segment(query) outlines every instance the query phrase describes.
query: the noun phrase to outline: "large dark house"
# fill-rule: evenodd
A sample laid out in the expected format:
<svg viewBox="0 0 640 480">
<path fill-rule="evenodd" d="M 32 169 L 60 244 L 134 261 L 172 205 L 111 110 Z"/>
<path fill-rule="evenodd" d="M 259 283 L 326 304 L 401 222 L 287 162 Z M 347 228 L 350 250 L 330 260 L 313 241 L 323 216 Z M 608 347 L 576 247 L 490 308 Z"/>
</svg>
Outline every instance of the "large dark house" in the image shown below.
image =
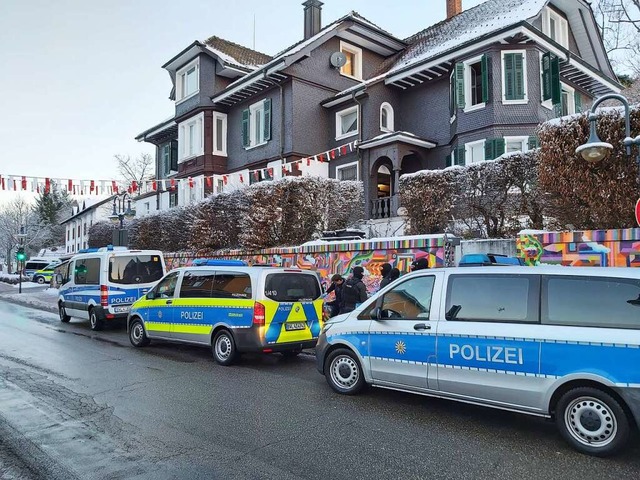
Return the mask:
<svg viewBox="0 0 640 480">
<path fill-rule="evenodd" d="M 620 86 L 609 62 L 589 2 L 582 0 L 490 0 L 464 11 L 461 0 L 446 0 L 448 18 L 405 39 L 398 38 L 354 12 L 323 26 L 321 19 L 322 1 L 308 0 L 303 3 L 304 37 L 296 44 L 272 57 L 214 36 L 187 46 L 163 66 L 171 78 L 175 116 L 141 133 L 136 139 L 157 145 L 158 193 L 137 211 L 160 210 L 197 201 L 208 194 L 286 175 L 323 175 L 343 180 L 361 180 L 364 185 L 367 219 L 386 219 L 397 215 L 399 178 L 402 174 L 493 159 L 507 152 L 522 151 L 538 146 L 534 133 L 539 122 L 582 110 L 601 94 L 620 91 Z M 398 10 L 398 15 L 411 15 L 405 10 Z"/>
</svg>

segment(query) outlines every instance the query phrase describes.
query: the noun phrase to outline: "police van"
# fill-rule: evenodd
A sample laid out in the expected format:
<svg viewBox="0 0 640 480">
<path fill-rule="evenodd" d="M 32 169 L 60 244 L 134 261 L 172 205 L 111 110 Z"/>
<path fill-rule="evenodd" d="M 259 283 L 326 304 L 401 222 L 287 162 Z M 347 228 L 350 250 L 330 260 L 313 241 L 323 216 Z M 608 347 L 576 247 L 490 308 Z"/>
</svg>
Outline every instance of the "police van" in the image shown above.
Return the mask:
<svg viewBox="0 0 640 480">
<path fill-rule="evenodd" d="M 529 267 L 505 266 L 499 269 L 471 267 L 419 271 L 402 277 L 383 289 L 353 312 L 335 317 L 325 324 L 316 348 L 317 366 L 335 392 L 354 395 L 368 385 L 422 394 L 540 416 L 554 419 L 563 437 L 575 448 L 584 453 L 600 456 L 613 454 L 625 445 L 631 430 L 640 420 L 640 271 L 630 268 L 568 267 Z"/>
<path fill-rule="evenodd" d="M 315 272 L 288 268 L 205 265 L 201 266 L 181 267 L 169 273 L 150 291 L 133 305 L 127 323 L 130 342 L 136 347 L 144 346 L 154 339 L 210 346 L 215 360 L 222 365 L 230 365 L 244 352 L 281 353 L 286 356 L 296 356 L 305 348 L 314 348 L 321 329 L 323 300 L 321 285 Z"/>
<path fill-rule="evenodd" d="M 68 323 L 72 317 L 88 319 L 92 330 L 101 330 L 107 321 L 126 319 L 132 304 L 139 298 L 148 292 L 153 285 L 166 273 L 162 252 L 155 250 L 131 250 L 121 247 L 103 247 L 94 252 L 75 255 L 61 268 L 55 279 L 59 287 L 58 307 L 60 320 Z"/>
</svg>

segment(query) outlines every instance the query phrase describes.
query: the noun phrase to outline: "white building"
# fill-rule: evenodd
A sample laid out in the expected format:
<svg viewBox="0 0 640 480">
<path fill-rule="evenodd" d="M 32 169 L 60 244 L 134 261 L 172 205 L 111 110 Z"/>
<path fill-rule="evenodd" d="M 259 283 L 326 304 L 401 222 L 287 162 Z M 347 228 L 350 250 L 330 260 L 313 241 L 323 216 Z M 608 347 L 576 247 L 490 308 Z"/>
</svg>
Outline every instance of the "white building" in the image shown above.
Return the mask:
<svg viewBox="0 0 640 480">
<path fill-rule="evenodd" d="M 65 226 L 65 248 L 64 253 L 69 254 L 75 253 L 82 249 L 88 248 L 89 234 L 90 227 L 95 223 L 109 220 L 109 217 L 112 213 L 113 208 L 112 204 L 114 196 L 103 199 L 89 199 L 83 200 L 81 204 L 72 207 L 72 215 L 60 223 Z"/>
</svg>

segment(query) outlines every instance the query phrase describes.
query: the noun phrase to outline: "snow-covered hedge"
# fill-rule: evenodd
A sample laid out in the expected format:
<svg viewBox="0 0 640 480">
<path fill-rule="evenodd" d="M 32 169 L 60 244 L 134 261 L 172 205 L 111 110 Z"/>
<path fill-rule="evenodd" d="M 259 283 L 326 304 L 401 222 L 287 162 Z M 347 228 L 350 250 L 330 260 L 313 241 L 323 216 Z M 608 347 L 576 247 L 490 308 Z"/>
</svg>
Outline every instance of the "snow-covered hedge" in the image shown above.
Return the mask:
<svg viewBox="0 0 640 480">
<path fill-rule="evenodd" d="M 363 218 L 363 187 L 361 182 L 342 181 L 317 177 L 288 177 L 276 181 L 262 182 L 232 192 L 212 195 L 200 203 L 134 219 L 128 223 L 129 246 L 133 248 L 156 249 L 175 252 L 187 250 L 203 252 L 230 248 L 263 248 L 301 244 L 318 237 L 322 231 L 347 228 Z M 93 225 L 89 233 L 91 246 L 111 244 L 113 225 L 104 222 Z"/>
<path fill-rule="evenodd" d="M 626 228 L 635 226 L 634 205 L 640 194 L 637 182 L 638 170 L 635 157 L 638 153 L 636 146 L 628 157 L 622 142 L 625 135 L 623 116 L 620 108 L 604 108 L 597 122 L 597 132 L 602 141 L 609 143 L 615 148 L 608 157 L 595 164 L 588 163 L 580 155 L 576 155 L 575 149 L 586 142 L 589 136 L 589 122 L 585 113 L 548 121 L 541 126 L 539 133 L 541 143 L 540 156 L 540 186 L 547 194 L 549 202 L 547 213 L 556 220 L 554 228 L 563 229 L 567 228 L 582 229 Z M 640 133 L 640 107 L 636 106 L 631 109 L 631 128 L 632 136 Z"/>
<path fill-rule="evenodd" d="M 401 177 L 400 186 L 401 203 L 408 211 L 408 234 L 425 234 L 442 232 L 446 230 L 461 236 L 479 236 L 493 238 L 509 236 L 523 228 L 542 228 L 543 211 L 542 204 L 543 196 L 539 193 L 537 178 L 537 150 L 525 153 L 518 152 L 504 155 L 495 160 L 477 163 L 465 167 L 455 166 L 443 170 L 425 171 Z"/>
</svg>

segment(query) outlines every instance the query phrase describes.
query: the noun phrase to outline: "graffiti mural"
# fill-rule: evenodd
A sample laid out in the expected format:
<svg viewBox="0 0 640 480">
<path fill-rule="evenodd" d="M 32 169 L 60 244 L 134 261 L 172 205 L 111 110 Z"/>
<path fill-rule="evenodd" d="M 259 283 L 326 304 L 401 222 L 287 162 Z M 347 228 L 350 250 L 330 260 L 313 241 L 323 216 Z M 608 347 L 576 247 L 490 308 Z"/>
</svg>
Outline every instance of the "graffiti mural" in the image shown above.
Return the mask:
<svg viewBox="0 0 640 480">
<path fill-rule="evenodd" d="M 601 266 L 634 267 L 640 266 L 640 228 L 630 229 L 602 230 L 559 232 L 522 232 L 517 240 L 517 246 L 518 256 L 524 258 L 527 265 L 539 265 L 544 264 L 570 266 Z"/>
<path fill-rule="evenodd" d="M 164 255 L 168 269 L 191 265 L 194 258 L 241 259 L 254 266 L 262 265 L 304 269 L 317 271 L 324 282 L 329 283 L 331 276 L 337 273 L 347 278 L 355 266 L 362 266 L 365 271 L 364 281 L 370 294 L 377 291 L 381 280 L 380 270 L 384 263 L 389 263 L 404 273 L 409 272 L 411 264 L 414 260 L 427 257 L 430 268 L 453 266 L 452 246 L 459 242 L 458 238 L 442 235 L 424 235 L 426 236 L 404 237 L 376 240 L 347 241 L 306 244 L 298 247 L 276 248 L 248 252 L 239 250 L 220 252 L 212 252 L 207 255 L 200 254 L 196 257 L 192 254 L 184 252 Z"/>
</svg>

